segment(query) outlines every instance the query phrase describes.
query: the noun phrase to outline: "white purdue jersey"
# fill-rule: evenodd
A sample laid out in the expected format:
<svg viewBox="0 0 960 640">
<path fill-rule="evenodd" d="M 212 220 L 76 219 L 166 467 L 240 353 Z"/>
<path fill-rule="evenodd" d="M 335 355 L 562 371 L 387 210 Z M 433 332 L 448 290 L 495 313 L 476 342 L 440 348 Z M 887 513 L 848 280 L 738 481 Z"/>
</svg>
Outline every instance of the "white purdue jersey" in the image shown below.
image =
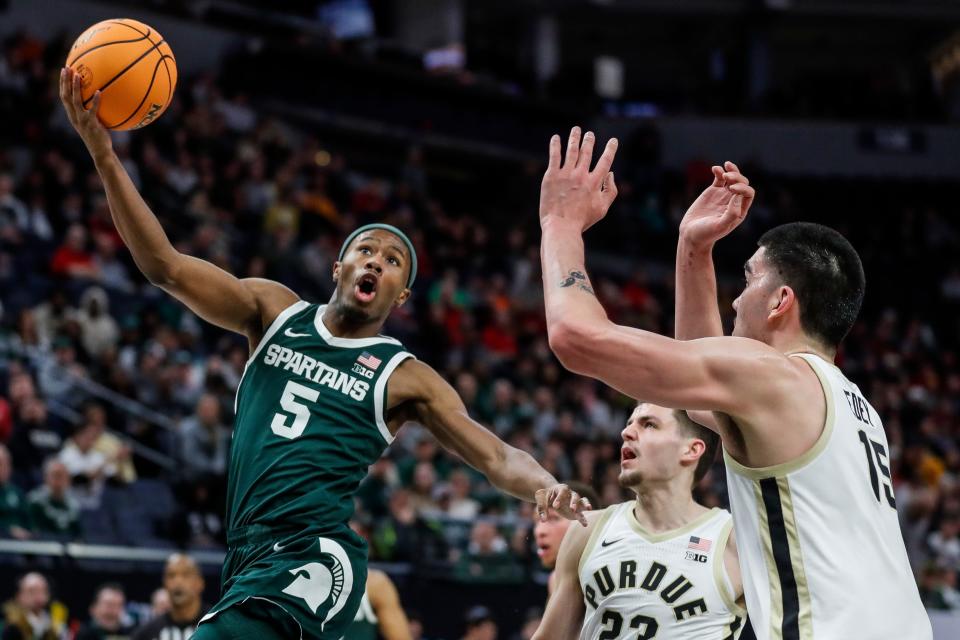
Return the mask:
<svg viewBox="0 0 960 640">
<path fill-rule="evenodd" d="M 609 507 L 598 520 L 583 552 L 579 566 L 579 579 L 586 609 L 580 640 L 736 640 L 743 628 L 745 611 L 734 602 L 732 586 L 723 565 L 724 550 L 733 524 L 729 512 L 714 508 L 680 529 L 657 534 L 646 531 L 635 518 L 632 501 Z"/>
<path fill-rule="evenodd" d="M 758 640 L 888 640 L 928 640 L 933 636 L 908 560 L 897 517 L 889 467 L 889 446 L 879 417 L 860 392 L 833 364 L 811 354 L 794 354 L 807 362 L 817 374 L 826 397 L 827 415 L 823 433 L 811 450 L 793 461 L 772 467 L 751 469 L 739 464 L 724 451 L 729 494 L 748 610 Z"/>
</svg>

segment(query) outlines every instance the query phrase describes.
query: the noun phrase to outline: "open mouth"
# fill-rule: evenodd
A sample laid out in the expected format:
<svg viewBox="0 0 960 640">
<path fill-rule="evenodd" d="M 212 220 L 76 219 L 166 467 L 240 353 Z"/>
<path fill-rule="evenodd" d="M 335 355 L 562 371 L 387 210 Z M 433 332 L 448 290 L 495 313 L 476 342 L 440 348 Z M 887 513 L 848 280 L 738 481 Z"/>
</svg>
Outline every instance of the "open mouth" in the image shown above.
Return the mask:
<svg viewBox="0 0 960 640">
<path fill-rule="evenodd" d="M 538 557 L 543 558 L 549 551 L 550 547 L 547 545 L 537 545 L 537 550 L 536 552 Z"/>
<path fill-rule="evenodd" d="M 636 454 L 631 448 L 627 447 L 623 447 L 621 450 L 621 463 L 631 460 L 636 459 Z"/>
<path fill-rule="evenodd" d="M 365 274 L 360 277 L 355 286 L 355 294 L 358 300 L 365 303 L 370 302 L 376 297 L 378 282 L 377 277 L 371 274 Z"/>
</svg>

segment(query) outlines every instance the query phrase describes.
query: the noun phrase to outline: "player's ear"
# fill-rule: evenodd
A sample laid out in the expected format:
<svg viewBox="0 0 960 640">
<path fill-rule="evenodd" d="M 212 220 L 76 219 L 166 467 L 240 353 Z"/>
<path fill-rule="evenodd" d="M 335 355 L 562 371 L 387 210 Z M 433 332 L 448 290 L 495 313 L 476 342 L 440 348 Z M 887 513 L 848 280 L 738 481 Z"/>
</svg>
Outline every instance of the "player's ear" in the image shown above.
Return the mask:
<svg viewBox="0 0 960 640">
<path fill-rule="evenodd" d="M 772 320 L 782 317 L 790 311 L 797 303 L 796 295 L 792 288 L 786 285 L 782 285 L 775 289 L 771 298 L 770 304 L 769 319 Z"/>
<path fill-rule="evenodd" d="M 332 276 L 332 280 L 336 283 L 339 279 L 341 270 L 341 261 L 337 261 L 333 265 Z"/>
<path fill-rule="evenodd" d="M 706 444 L 701 438 L 690 438 L 687 442 L 687 446 L 683 455 L 683 459 L 695 462 L 706 452 Z"/>
<path fill-rule="evenodd" d="M 402 306 L 409 298 L 412 292 L 409 288 L 404 288 L 397 297 L 395 301 L 395 306 L 398 307 Z"/>
</svg>

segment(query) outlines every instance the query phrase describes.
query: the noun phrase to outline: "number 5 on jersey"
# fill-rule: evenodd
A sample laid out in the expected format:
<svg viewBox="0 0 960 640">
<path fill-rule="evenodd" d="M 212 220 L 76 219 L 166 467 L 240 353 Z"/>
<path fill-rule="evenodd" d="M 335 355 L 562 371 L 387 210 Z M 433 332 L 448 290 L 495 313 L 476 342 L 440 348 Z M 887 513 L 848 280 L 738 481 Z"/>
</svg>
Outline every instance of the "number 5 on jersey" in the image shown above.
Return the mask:
<svg viewBox="0 0 960 640">
<path fill-rule="evenodd" d="M 288 381 L 281 396 L 280 403 L 282 410 L 293 416 L 293 423 L 289 427 L 286 423 L 288 416 L 279 412 L 275 413 L 271 425 L 271 429 L 275 434 L 288 439 L 294 439 L 303 434 L 310 417 L 310 410 L 304 403 L 298 402 L 298 398 L 314 403 L 319 397 L 319 391 L 293 381 Z"/>
</svg>

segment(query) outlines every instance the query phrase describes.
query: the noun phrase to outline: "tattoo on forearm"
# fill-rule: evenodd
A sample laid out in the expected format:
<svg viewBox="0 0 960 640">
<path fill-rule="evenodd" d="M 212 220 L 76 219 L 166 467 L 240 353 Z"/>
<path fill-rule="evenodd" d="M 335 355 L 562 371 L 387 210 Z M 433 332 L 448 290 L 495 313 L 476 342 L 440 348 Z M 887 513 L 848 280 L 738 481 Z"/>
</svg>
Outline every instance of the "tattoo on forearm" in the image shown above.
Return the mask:
<svg viewBox="0 0 960 640">
<path fill-rule="evenodd" d="M 586 276 L 582 271 L 576 270 L 571 270 L 566 278 L 558 285 L 562 288 L 567 288 L 575 285 L 580 289 L 594 295 L 594 291 L 587 280 Z"/>
</svg>

